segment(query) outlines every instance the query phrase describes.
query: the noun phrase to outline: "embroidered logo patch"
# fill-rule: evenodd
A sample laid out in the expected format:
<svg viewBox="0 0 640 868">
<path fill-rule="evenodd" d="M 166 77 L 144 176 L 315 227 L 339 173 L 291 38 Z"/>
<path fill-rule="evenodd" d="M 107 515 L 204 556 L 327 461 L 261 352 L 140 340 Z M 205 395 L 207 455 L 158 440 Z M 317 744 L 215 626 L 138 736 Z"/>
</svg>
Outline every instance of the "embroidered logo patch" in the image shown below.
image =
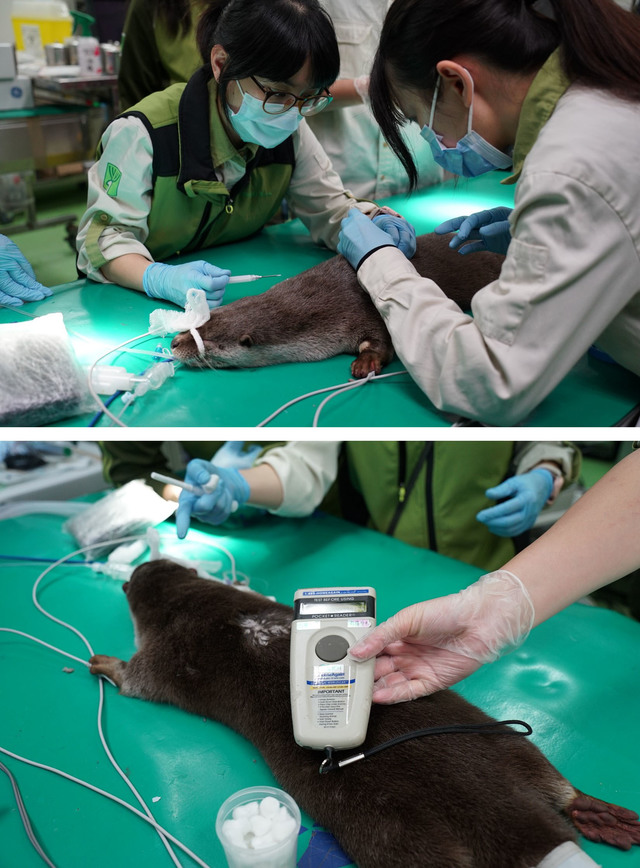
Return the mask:
<svg viewBox="0 0 640 868">
<path fill-rule="evenodd" d="M 116 197 L 117 196 L 119 184 L 122 177 L 122 171 L 116 166 L 114 164 L 108 163 L 106 169 L 104 180 L 104 188 L 107 194 L 112 197 Z"/>
</svg>

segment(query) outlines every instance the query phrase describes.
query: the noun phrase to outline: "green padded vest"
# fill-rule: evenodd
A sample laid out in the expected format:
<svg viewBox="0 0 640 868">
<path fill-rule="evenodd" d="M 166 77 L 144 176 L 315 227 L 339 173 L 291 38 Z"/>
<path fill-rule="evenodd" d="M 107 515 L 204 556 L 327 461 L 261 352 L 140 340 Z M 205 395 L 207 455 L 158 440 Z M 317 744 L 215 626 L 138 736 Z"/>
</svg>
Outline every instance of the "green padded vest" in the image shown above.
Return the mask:
<svg viewBox="0 0 640 868">
<path fill-rule="evenodd" d="M 474 518 L 477 512 L 494 504 L 484 494 L 486 489 L 503 481 L 510 473 L 513 454 L 512 442 L 426 443 L 422 441 L 347 442 L 344 448 L 338 482 L 340 509 L 335 507 L 335 492 L 323 505 L 327 510 L 386 533 L 393 520 L 399 502 L 405 500 L 392 536 L 412 545 L 427 548 L 488 570 L 502 566 L 515 552 L 513 540 L 496 536 Z M 425 446 L 426 456 L 410 493 L 405 494 L 405 488 Z"/>
<path fill-rule="evenodd" d="M 146 97 L 121 116 L 137 116 L 148 130 L 153 146 L 153 194 L 148 222 L 149 234 L 145 245 L 156 260 L 242 239 L 260 230 L 277 211 L 289 185 L 294 165 L 293 141 L 290 137 L 273 149 L 249 146 L 255 152 L 246 164 L 246 173 L 230 191 L 216 175 L 212 154 L 212 137 L 221 137 L 227 152 L 229 143 L 216 107 L 216 88 L 210 67 L 204 65 L 185 83 L 179 83 Z M 105 260 L 94 262 L 95 257 L 102 258 L 93 246 L 90 254 L 94 267 L 101 267 Z M 101 232 L 109 223 L 98 213 L 92 222 L 99 222 Z"/>
</svg>

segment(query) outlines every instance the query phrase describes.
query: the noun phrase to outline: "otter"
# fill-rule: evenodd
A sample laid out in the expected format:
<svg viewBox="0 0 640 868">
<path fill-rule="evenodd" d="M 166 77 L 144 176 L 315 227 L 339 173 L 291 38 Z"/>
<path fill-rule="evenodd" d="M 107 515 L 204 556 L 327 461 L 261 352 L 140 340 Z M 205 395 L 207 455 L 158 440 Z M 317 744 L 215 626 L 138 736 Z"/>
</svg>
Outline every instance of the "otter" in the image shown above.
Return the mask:
<svg viewBox="0 0 640 868">
<path fill-rule="evenodd" d="M 363 761 L 319 776 L 320 753 L 298 747 L 294 741 L 289 698 L 289 649 L 292 609 L 251 592 L 197 577 L 194 571 L 165 559 L 138 565 L 125 587 L 139 649 L 128 662 L 102 654 L 91 657 L 91 673 L 111 677 L 123 695 L 176 705 L 187 711 L 223 723 L 245 736 L 257 746 L 279 783 L 308 815 L 329 830 L 359 868 L 403 868 L 427 865 L 431 868 L 532 868 L 558 847 L 574 849 L 578 830 L 590 840 L 606 842 L 625 850 L 640 842 L 640 825 L 634 812 L 583 794 L 572 786 L 528 739 L 495 735 L 460 734 L 407 741 Z M 487 723 L 494 720 L 453 691 L 441 691 L 428 697 L 392 706 L 373 705 L 364 749 L 420 728 L 456 723 Z M 585 864 L 595 864 L 584 854 Z"/>
<path fill-rule="evenodd" d="M 198 329 L 206 351 L 201 355 L 190 332 L 181 333 L 174 338 L 171 345 L 174 356 L 189 366 L 219 368 L 259 367 L 287 362 L 301 362 L 321 360 L 343 353 L 357 356 L 350 369 L 354 378 L 363 378 L 373 371 L 376 375 L 392 360 L 394 351 L 386 326 L 367 293 L 359 286 L 355 271 L 343 256 L 337 256 L 279 283 L 260 295 L 242 298 L 212 311 L 209 321 Z M 490 252 L 481 252 L 465 257 L 448 247 L 451 236 L 440 236 L 432 233 L 418 237 L 416 253 L 411 261 L 420 275 L 433 279 L 446 295 L 462 309 L 468 310 L 474 293 L 498 277 L 504 257 Z"/>
</svg>

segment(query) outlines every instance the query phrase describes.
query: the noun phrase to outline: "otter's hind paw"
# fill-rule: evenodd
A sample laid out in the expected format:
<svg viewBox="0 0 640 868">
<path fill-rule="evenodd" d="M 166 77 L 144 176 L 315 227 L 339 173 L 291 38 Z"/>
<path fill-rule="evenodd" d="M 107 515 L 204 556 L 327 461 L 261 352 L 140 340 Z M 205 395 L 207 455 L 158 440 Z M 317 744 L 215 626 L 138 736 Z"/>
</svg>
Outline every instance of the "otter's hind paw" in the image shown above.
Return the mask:
<svg viewBox="0 0 640 868">
<path fill-rule="evenodd" d="M 581 833 L 590 841 L 607 843 L 623 850 L 629 850 L 633 844 L 640 844 L 640 824 L 637 813 L 622 807 L 608 803 L 582 793 L 577 796 L 568 806 L 566 811 L 570 819 Z"/>
<path fill-rule="evenodd" d="M 105 675 L 121 689 L 125 671 L 127 665 L 126 662 L 114 657 L 103 655 L 95 655 L 90 658 L 90 673 L 96 675 Z"/>
</svg>

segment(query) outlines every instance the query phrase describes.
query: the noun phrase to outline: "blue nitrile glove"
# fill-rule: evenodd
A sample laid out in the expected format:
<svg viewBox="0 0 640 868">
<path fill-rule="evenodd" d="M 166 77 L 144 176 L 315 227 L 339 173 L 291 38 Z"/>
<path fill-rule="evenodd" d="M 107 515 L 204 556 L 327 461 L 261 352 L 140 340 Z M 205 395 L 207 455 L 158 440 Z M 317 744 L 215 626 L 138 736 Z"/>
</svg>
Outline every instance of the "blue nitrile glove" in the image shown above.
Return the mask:
<svg viewBox="0 0 640 868">
<path fill-rule="evenodd" d="M 402 253 L 409 259 L 413 257 L 416 251 L 416 233 L 414 227 L 404 218 L 388 214 L 381 214 L 373 218 L 373 223 L 391 236 L 395 244 Z"/>
<path fill-rule="evenodd" d="M 363 214 L 359 209 L 352 207 L 347 216 L 342 220 L 337 251 L 347 259 L 354 269 L 357 269 L 363 258 L 372 251 L 383 246 L 396 246 L 393 237 L 374 224 L 372 220 Z"/>
<path fill-rule="evenodd" d="M 541 510 L 550 496 L 553 489 L 554 479 L 553 475 L 548 469 L 537 468 L 526 473 L 511 477 L 499 485 L 485 491 L 487 498 L 503 501 L 495 506 L 480 511 L 476 516 L 477 520 L 485 524 L 492 533 L 502 537 L 512 537 L 524 532 L 532 526 Z"/>
<path fill-rule="evenodd" d="M 25 301 L 37 301 L 52 295 L 52 291 L 37 281 L 32 267 L 15 243 L 5 236 L 0 234 L 0 303 L 7 305 L 21 306 Z"/>
<path fill-rule="evenodd" d="M 229 270 L 219 268 L 201 260 L 175 266 L 158 263 L 152 263 L 145 270 L 143 274 L 143 288 L 148 297 L 164 299 L 184 308 L 186 303 L 186 295 L 188 290 L 192 288 L 204 290 L 209 308 L 215 308 L 221 304 L 224 293 L 230 274 Z"/>
<path fill-rule="evenodd" d="M 434 230 L 436 234 L 446 234 L 457 230 L 457 234 L 451 241 L 449 245 L 452 249 L 459 249 L 460 254 L 466 254 L 479 251 L 488 251 L 505 255 L 507 251 L 511 238 L 508 218 L 512 209 L 504 207 L 498 207 L 466 216 L 453 218 L 441 224 Z"/>
<path fill-rule="evenodd" d="M 212 463 L 218 467 L 241 469 L 246 469 L 253 466 L 255 459 L 260 453 L 264 447 L 257 445 L 250 446 L 244 451 L 244 441 L 227 441 L 216 452 L 212 459 Z"/>
<path fill-rule="evenodd" d="M 244 478 L 236 469 L 220 467 L 202 459 L 194 459 L 187 464 L 185 482 L 205 488 L 215 474 L 220 480 L 213 491 L 199 495 L 185 490 L 181 491 L 177 510 L 175 514 L 177 534 L 180 539 L 185 537 L 189 528 L 191 515 L 206 523 L 217 525 L 225 521 L 234 510 L 234 503 L 239 506 L 245 504 L 250 495 L 250 487 Z"/>
</svg>

